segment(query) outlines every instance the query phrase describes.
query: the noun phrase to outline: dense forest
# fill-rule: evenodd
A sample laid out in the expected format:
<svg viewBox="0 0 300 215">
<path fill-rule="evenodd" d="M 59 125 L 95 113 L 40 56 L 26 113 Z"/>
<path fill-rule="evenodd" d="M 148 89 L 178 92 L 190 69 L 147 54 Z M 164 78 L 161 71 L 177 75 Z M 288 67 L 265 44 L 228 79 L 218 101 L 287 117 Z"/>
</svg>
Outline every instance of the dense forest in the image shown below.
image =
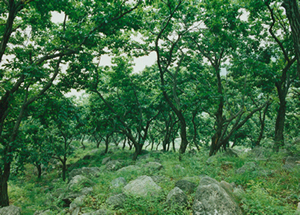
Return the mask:
<svg viewBox="0 0 300 215">
<path fill-rule="evenodd" d="M 58 163 L 62 183 L 68 179 L 70 162 L 85 151 L 100 148 L 104 150 L 101 156 L 107 155 L 113 144 L 122 150 L 118 155 L 130 157 L 131 162 L 135 162 L 148 151 L 162 151 L 161 157 L 170 156 L 179 163 L 197 162 L 201 166 L 206 161 L 197 159 L 201 156 L 215 157 L 234 148 L 245 149 L 265 148 L 271 149 L 269 158 L 276 157 L 287 151 L 294 156 L 299 156 L 300 106 L 300 2 L 296 0 L 152 0 L 0 0 L 0 207 L 10 205 L 9 183 L 16 183 L 31 167 L 36 169 L 36 177 L 42 184 L 44 168 Z M 138 72 L 134 71 L 134 61 L 152 54 L 156 56 L 155 63 Z M 300 200 L 299 185 L 294 198 L 288 202 L 294 210 Z M 72 90 L 81 91 L 81 96 L 65 96 Z M 109 56 L 112 64 L 103 66 L 103 56 Z M 250 214 L 268 214 L 251 210 L 244 207 L 244 212 Z M 188 151 L 197 153 L 195 159 L 188 158 Z M 64 17 L 61 21 L 54 21 L 55 14 Z M 269 214 L 285 214 L 273 211 Z"/>
</svg>

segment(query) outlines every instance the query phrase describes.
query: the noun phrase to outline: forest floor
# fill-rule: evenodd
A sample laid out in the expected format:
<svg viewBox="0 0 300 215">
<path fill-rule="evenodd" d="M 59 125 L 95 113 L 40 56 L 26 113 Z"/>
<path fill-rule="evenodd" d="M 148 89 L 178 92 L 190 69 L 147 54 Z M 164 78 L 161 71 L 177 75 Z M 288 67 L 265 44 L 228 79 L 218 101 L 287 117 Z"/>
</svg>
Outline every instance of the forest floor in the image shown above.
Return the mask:
<svg viewBox="0 0 300 215">
<path fill-rule="evenodd" d="M 219 152 L 216 156 L 208 157 L 208 149 L 202 148 L 200 152 L 192 150 L 184 154 L 180 162 L 178 158 L 178 153 L 170 152 L 146 151 L 141 157 L 145 159 L 132 160 L 132 155 L 133 151 L 118 149 L 113 145 L 107 154 L 103 154 L 104 148 L 100 148 L 96 150 L 93 144 L 87 144 L 85 150 L 79 147 L 68 159 L 68 173 L 73 169 L 84 167 L 100 167 L 102 171 L 98 177 L 90 178 L 96 183 L 93 187 L 93 192 L 87 195 L 85 201 L 85 210 L 96 210 L 102 207 L 112 191 L 109 188 L 112 180 L 121 176 L 128 182 L 146 173 L 142 170 L 137 169 L 129 172 L 106 171 L 101 161 L 108 156 L 112 160 L 116 160 L 120 161 L 120 168 L 131 165 L 141 166 L 149 162 L 159 162 L 163 167 L 162 171 L 152 172 L 151 175 L 158 175 L 167 178 L 158 184 L 164 191 L 165 196 L 174 188 L 175 182 L 186 177 L 193 177 L 202 175 L 206 175 L 219 181 L 223 180 L 229 183 L 233 183 L 245 191 L 242 195 L 239 204 L 245 214 L 295 214 L 297 205 L 300 201 L 300 165 L 290 168 L 285 165 L 286 158 L 289 156 L 287 152 L 275 153 L 265 148 L 260 148 L 259 150 L 246 152 L 241 148 L 236 149 L 237 157 L 232 154 Z M 64 208 L 62 200 L 57 197 L 56 192 L 65 189 L 68 181 L 63 182 L 60 175 L 61 171 L 58 164 L 51 164 L 45 169 L 41 179 L 37 179 L 35 167 L 31 165 L 26 165 L 23 172 L 16 174 L 12 170 L 12 175 L 9 182 L 9 189 L 10 203 L 22 208 L 22 214 L 32 215 L 37 211 L 41 211 L 49 209 L 56 211 L 52 214 L 68 214 L 68 208 Z M 188 206 L 180 211 L 166 210 L 166 206 L 163 201 L 156 201 L 149 199 L 134 199 L 134 201 L 127 203 L 123 208 L 116 210 L 118 214 L 145 214 L 141 211 L 148 211 L 148 214 L 192 214 L 192 208 L 194 193 L 188 196 Z M 245 168 L 249 164 L 251 164 L 249 169 Z M 121 190 L 114 190 L 117 194 Z"/>
</svg>

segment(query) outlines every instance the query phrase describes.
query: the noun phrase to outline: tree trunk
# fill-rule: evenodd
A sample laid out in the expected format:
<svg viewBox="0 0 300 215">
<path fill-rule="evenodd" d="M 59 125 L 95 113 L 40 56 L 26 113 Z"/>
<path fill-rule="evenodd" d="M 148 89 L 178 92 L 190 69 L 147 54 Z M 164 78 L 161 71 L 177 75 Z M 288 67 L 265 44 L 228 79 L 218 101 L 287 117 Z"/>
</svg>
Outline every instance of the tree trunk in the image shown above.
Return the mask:
<svg viewBox="0 0 300 215">
<path fill-rule="evenodd" d="M 8 188 L 8 187 L 7 183 L 9 178 L 10 172 L 10 163 L 6 163 L 2 166 L 4 166 L 3 173 L 1 168 L 0 170 L 1 174 L 0 183 L 0 207 L 4 207 L 9 205 Z"/>
<path fill-rule="evenodd" d="M 297 60 L 297 71 L 299 79 L 300 79 L 300 39 L 299 34 L 300 36 L 300 13 L 297 0 L 284 0 L 282 4 L 286 11 L 286 15 L 287 15 L 292 32 L 292 36 Z"/>
<path fill-rule="evenodd" d="M 140 144 L 136 144 L 134 145 L 135 147 L 135 151 L 133 157 L 134 162 L 137 158 L 139 154 L 140 155 L 142 150 L 142 146 L 144 145 Z"/>
<path fill-rule="evenodd" d="M 66 181 L 66 175 L 67 169 L 66 162 L 67 160 L 65 155 L 62 163 L 62 175 L 63 181 Z"/>
<path fill-rule="evenodd" d="M 265 124 L 265 118 L 269 105 L 270 104 L 267 104 L 264 110 L 262 118 L 261 115 L 261 111 L 260 114 L 260 122 L 261 124 L 260 129 L 259 136 L 254 146 L 259 146 L 263 136 Z"/>
<path fill-rule="evenodd" d="M 38 179 L 42 178 L 41 177 L 42 171 L 41 164 L 36 163 L 36 167 L 38 172 Z"/>
<path fill-rule="evenodd" d="M 106 148 L 105 149 L 105 155 L 108 151 L 109 143 L 109 140 L 110 134 L 107 134 L 105 140 L 105 144 Z"/>
<path fill-rule="evenodd" d="M 275 129 L 274 148 L 274 149 L 277 153 L 278 152 L 280 147 L 284 145 L 284 137 L 283 135 L 284 131 L 284 127 L 286 111 L 286 102 L 284 98 L 284 101 L 281 101 L 280 104 L 279 108 L 277 112 L 277 116 L 276 120 Z"/>
</svg>

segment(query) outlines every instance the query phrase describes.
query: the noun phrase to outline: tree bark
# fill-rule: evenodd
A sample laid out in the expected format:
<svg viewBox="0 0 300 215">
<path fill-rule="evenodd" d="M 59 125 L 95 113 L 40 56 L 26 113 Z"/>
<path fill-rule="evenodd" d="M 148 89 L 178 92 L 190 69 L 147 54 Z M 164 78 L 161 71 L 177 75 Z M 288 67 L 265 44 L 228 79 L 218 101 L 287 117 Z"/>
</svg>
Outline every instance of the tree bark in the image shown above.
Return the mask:
<svg viewBox="0 0 300 215">
<path fill-rule="evenodd" d="M 295 52 L 297 60 L 297 70 L 299 81 L 300 79 L 300 34 L 300 15 L 299 8 L 298 4 L 299 4 L 297 0 L 283 0 L 283 4 L 282 4 L 286 11 L 286 15 L 287 15 L 292 32 L 292 36 L 294 45 Z"/>
<path fill-rule="evenodd" d="M 41 164 L 36 163 L 36 167 L 38 172 L 38 179 L 42 178 L 41 177 L 42 171 Z"/>
<path fill-rule="evenodd" d="M 2 169 L 4 170 L 0 169 L 1 176 L 0 179 L 0 207 L 4 207 L 9 205 L 8 188 L 7 190 L 8 186 L 7 183 L 9 178 L 10 172 L 10 162 L 3 164 L 4 168 Z"/>
<path fill-rule="evenodd" d="M 280 101 L 279 108 L 277 112 L 276 122 L 275 127 L 274 147 L 274 150 L 277 152 L 280 150 L 278 149 L 284 145 L 284 128 L 286 112 L 286 104 L 285 95 L 283 99 L 282 97 L 282 101 Z"/>
</svg>

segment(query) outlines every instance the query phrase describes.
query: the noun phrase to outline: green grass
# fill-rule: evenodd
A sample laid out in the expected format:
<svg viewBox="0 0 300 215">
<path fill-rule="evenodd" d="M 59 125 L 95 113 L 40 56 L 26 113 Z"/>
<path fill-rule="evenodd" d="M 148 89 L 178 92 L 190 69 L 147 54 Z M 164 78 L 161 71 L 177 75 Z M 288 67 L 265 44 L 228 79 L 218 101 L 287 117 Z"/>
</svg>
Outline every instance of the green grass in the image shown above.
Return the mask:
<svg viewBox="0 0 300 215">
<path fill-rule="evenodd" d="M 170 208 L 164 203 L 168 192 L 174 188 L 176 181 L 190 176 L 194 182 L 199 183 L 199 175 L 207 175 L 219 181 L 224 180 L 230 183 L 234 183 L 244 188 L 245 192 L 240 203 L 240 205 L 245 214 L 293 214 L 300 199 L 300 187 L 299 183 L 300 171 L 288 172 L 282 168 L 282 155 L 273 155 L 269 159 L 258 161 L 251 157 L 244 155 L 237 157 L 226 157 L 218 155 L 212 163 L 207 164 L 208 152 L 204 150 L 194 155 L 188 154 L 183 155 L 182 161 L 178 161 L 178 154 L 173 152 L 159 153 L 151 153 L 150 159 L 133 162 L 131 158 L 133 151 L 123 150 L 114 150 L 114 153 L 103 155 L 104 148 L 100 148 L 95 154 L 90 152 L 95 149 L 95 144 L 89 143 L 86 149 L 78 148 L 72 156 L 68 159 L 69 171 L 75 168 L 85 167 L 101 167 L 101 163 L 104 158 L 109 156 L 113 159 L 121 160 L 121 166 L 135 165 L 141 168 L 127 172 L 109 172 L 103 171 L 99 177 L 91 178 L 96 184 L 92 193 L 85 198 L 85 210 L 95 210 L 101 208 L 106 207 L 105 202 L 108 197 L 121 192 L 121 188 L 113 189 L 109 188 L 110 182 L 117 177 L 124 177 L 127 182 L 145 174 L 150 175 L 159 175 L 166 178 L 157 184 L 162 187 L 163 191 L 161 195 L 157 197 L 138 198 L 128 197 L 124 208 L 116 210 L 116 214 L 187 214 L 191 214 L 193 202 L 194 194 L 188 195 L 188 207 L 182 209 L 174 208 Z M 22 208 L 22 214 L 34 214 L 35 211 L 50 209 L 56 213 L 65 214 L 62 202 L 57 197 L 55 193 L 59 192 L 63 193 L 66 188 L 66 183 L 61 180 L 57 169 L 49 169 L 47 173 L 39 181 L 34 173 L 34 167 L 30 165 L 26 165 L 24 175 L 13 176 L 9 182 L 9 194 L 11 203 Z M 236 169 L 241 167 L 247 162 L 256 162 L 260 169 L 273 170 L 273 174 L 269 176 L 261 176 L 255 171 L 236 174 Z M 163 170 L 149 174 L 142 166 L 150 161 L 160 163 L 164 166 Z M 82 158 L 89 153 L 90 159 L 86 160 Z"/>
</svg>

